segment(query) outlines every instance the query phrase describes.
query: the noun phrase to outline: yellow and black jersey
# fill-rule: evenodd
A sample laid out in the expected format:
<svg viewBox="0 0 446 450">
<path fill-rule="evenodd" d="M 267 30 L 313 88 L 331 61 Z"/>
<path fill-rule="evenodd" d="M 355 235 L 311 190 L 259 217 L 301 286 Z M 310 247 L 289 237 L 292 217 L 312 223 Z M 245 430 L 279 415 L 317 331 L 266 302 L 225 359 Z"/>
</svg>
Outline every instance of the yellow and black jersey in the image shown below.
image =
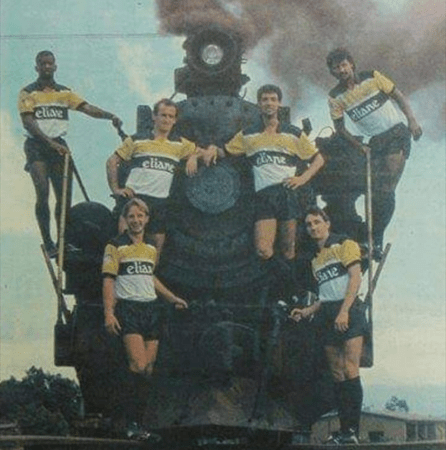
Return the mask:
<svg viewBox="0 0 446 450">
<path fill-rule="evenodd" d="M 52 138 L 64 136 L 68 130 L 68 109 L 74 110 L 79 108 L 85 101 L 67 87 L 54 83 L 51 87 L 44 86 L 37 81 L 20 90 L 18 105 L 18 109 L 21 114 L 28 113 L 32 113 L 43 133 Z"/>
<path fill-rule="evenodd" d="M 119 156 L 126 161 L 130 161 L 130 172 L 126 183 L 126 187 L 132 188 L 135 193 L 160 198 L 168 198 L 170 189 L 175 171 L 181 159 L 186 158 L 196 151 L 195 144 L 184 138 L 180 138 L 176 140 L 164 139 L 154 139 L 153 133 L 149 136 L 140 136 L 136 135 L 126 138 L 123 143 L 116 151 Z"/>
<path fill-rule="evenodd" d="M 123 234 L 112 240 L 106 246 L 104 255 L 102 271 L 103 275 L 115 278 L 115 295 L 116 299 L 130 300 L 145 302 L 156 300 L 156 294 L 154 284 L 154 273 L 156 257 L 157 252 L 153 242 L 145 238 L 143 242 L 134 245 L 128 234 Z"/>
<path fill-rule="evenodd" d="M 329 106 L 331 118 L 335 120 L 343 118 L 345 112 L 352 121 L 365 136 L 373 136 L 384 132 L 401 122 L 401 118 L 391 100 L 389 95 L 395 88 L 394 83 L 377 71 L 367 71 L 357 74 L 357 81 L 353 89 L 349 89 L 340 83 L 329 93 Z"/>
<path fill-rule="evenodd" d="M 230 154 L 237 155 L 245 154 L 251 163 L 253 169 L 255 188 L 256 192 L 273 185 L 282 183 L 285 178 L 291 177 L 296 174 L 296 167 L 300 161 L 308 161 L 316 155 L 317 150 L 304 133 L 298 128 L 291 125 L 280 124 L 277 134 L 271 134 L 265 133 L 263 123 L 237 133 L 226 145 L 226 149 Z"/>
<path fill-rule="evenodd" d="M 312 260 L 312 267 L 313 273 L 317 281 L 319 290 L 319 300 L 323 302 L 336 301 L 344 300 L 349 281 L 348 268 L 352 265 L 360 262 L 360 248 L 356 242 L 345 237 L 333 234 L 330 235 L 323 248 L 319 250 Z"/>
</svg>

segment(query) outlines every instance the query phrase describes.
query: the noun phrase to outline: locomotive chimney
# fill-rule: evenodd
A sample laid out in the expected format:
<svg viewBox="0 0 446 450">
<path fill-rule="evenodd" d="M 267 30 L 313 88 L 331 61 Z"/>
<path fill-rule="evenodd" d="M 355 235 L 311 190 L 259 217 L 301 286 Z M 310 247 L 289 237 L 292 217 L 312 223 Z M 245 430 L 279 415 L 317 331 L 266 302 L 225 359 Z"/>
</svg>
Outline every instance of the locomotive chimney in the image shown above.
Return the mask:
<svg viewBox="0 0 446 450">
<path fill-rule="evenodd" d="M 218 95 L 237 96 L 241 87 L 249 81 L 249 77 L 241 73 L 242 55 L 244 51 L 242 41 L 236 33 L 228 31 L 216 25 L 208 25 L 190 33 L 183 45 L 186 52 L 185 62 L 186 66 L 175 70 L 175 91 L 191 97 L 210 95 Z"/>
</svg>

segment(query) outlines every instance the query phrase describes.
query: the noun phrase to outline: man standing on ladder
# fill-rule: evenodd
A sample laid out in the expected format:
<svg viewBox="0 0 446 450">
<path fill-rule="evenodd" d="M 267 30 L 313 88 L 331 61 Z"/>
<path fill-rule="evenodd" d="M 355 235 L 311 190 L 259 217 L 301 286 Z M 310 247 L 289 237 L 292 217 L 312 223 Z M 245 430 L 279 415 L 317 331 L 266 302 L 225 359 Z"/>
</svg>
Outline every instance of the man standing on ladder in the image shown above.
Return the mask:
<svg viewBox="0 0 446 450">
<path fill-rule="evenodd" d="M 69 150 L 63 136 L 68 132 L 68 109 L 80 111 L 92 117 L 111 120 L 114 126 L 118 128 L 123 124 L 118 117 L 111 113 L 89 104 L 65 86 L 60 85 L 55 82 L 54 77 L 57 67 L 54 54 L 46 49 L 37 54 L 35 68 L 38 74 L 37 80 L 20 91 L 18 105 L 23 125 L 27 132 L 27 137 L 24 148 L 27 160 L 25 170 L 29 172 L 32 178 L 36 193 L 36 201 L 35 212 L 45 249 L 50 257 L 56 257 L 57 250 L 50 233 L 50 215 L 48 201 L 50 180 L 54 190 L 56 199 L 56 221 L 59 226 L 62 203 L 64 160 L 64 155 L 69 154 Z M 71 198 L 71 185 L 72 173 L 71 169 L 68 174 L 67 205 L 68 209 Z"/>
<path fill-rule="evenodd" d="M 422 130 L 415 118 L 407 99 L 393 82 L 377 71 L 356 72 L 354 60 L 349 52 L 341 47 L 329 53 L 326 60 L 330 72 L 340 83 L 329 92 L 329 103 L 330 113 L 337 133 L 358 149 L 371 153 L 373 189 L 372 194 L 373 236 L 374 245 L 373 254 L 374 259 L 379 261 L 382 257 L 383 238 L 384 232 L 392 217 L 395 207 L 395 190 L 404 168 L 406 160 L 410 155 L 411 135 L 416 141 L 422 136 Z M 370 137 L 367 145 L 353 136 L 345 127 L 344 120 L 345 112 L 363 134 Z M 400 115 L 390 99 L 394 101 L 407 119 L 407 127 L 401 120 Z"/>
</svg>

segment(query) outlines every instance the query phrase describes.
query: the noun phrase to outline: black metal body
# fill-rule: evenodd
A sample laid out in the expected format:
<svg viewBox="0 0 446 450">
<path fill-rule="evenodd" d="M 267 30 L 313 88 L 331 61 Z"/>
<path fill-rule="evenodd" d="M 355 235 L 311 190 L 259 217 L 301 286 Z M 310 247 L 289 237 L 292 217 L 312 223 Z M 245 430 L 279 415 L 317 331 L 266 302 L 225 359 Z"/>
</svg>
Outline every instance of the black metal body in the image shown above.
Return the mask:
<svg viewBox="0 0 446 450">
<path fill-rule="evenodd" d="M 305 303 L 308 297 L 296 295 L 309 289 L 308 261 L 298 260 L 302 276 L 295 297 L 282 298 L 279 288 L 273 285 L 256 257 L 253 244 L 253 189 L 250 169 L 243 158 L 227 158 L 213 167 L 200 167 L 197 176 L 190 178 L 179 172 L 172 187 L 170 217 L 166 241 L 157 274 L 171 289 L 189 301 L 189 310 L 181 312 L 166 307 L 165 321 L 146 419 L 155 427 L 215 425 L 289 431 L 308 426 L 331 408 L 331 380 L 325 365 L 322 349 L 311 323 L 295 323 L 287 317 L 289 308 L 298 302 Z M 79 255 L 68 254 L 66 258 L 67 292 L 75 295 L 77 302 L 73 323 L 74 336 L 73 357 L 88 411 L 111 414 L 119 401 L 119 371 L 125 368 L 124 354 L 120 341 L 106 336 L 103 328 L 100 266 L 105 241 L 113 235 L 112 215 L 104 206 L 90 202 L 72 207 L 67 228 L 67 241 L 83 250 Z M 202 75 L 195 65 L 189 65 L 182 71 L 190 73 L 176 89 L 190 96 L 179 104 L 181 115 L 175 131 L 203 146 L 213 143 L 221 146 L 239 130 L 260 120 L 257 106 L 237 96 L 232 90 L 246 83 L 240 72 L 241 50 L 236 48 L 236 55 L 231 61 L 231 89 L 213 89 L 224 70 L 218 72 L 217 79 L 209 74 Z M 328 198 L 335 190 L 341 195 L 351 195 L 351 184 L 339 183 L 338 166 L 328 165 L 313 187 Z M 151 127 L 151 109 L 142 104 L 138 109 L 137 133 L 143 133 Z M 305 198 L 309 205 L 315 202 L 315 193 L 309 189 Z M 289 122 L 289 109 L 283 108 L 280 120 Z M 329 141 L 323 149 L 326 154 L 333 142 Z M 237 46 L 237 39 L 231 39 L 231 45 Z M 357 193 L 364 188 L 355 185 Z"/>
</svg>

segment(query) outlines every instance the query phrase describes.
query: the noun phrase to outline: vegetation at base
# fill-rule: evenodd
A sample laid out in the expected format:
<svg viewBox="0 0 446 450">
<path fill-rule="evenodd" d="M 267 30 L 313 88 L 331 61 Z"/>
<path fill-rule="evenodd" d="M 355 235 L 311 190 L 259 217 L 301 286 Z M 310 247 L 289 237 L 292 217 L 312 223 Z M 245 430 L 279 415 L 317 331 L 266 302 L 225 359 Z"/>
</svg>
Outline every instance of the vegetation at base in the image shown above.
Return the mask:
<svg viewBox="0 0 446 450">
<path fill-rule="evenodd" d="M 33 366 L 26 372 L 26 376 L 20 381 L 13 377 L 0 383 L 0 419 L 18 423 L 22 433 L 32 435 L 68 435 L 73 422 L 80 418 L 82 400 L 80 388 L 75 382 L 62 376 L 45 373 L 42 369 L 38 369 Z"/>
</svg>

